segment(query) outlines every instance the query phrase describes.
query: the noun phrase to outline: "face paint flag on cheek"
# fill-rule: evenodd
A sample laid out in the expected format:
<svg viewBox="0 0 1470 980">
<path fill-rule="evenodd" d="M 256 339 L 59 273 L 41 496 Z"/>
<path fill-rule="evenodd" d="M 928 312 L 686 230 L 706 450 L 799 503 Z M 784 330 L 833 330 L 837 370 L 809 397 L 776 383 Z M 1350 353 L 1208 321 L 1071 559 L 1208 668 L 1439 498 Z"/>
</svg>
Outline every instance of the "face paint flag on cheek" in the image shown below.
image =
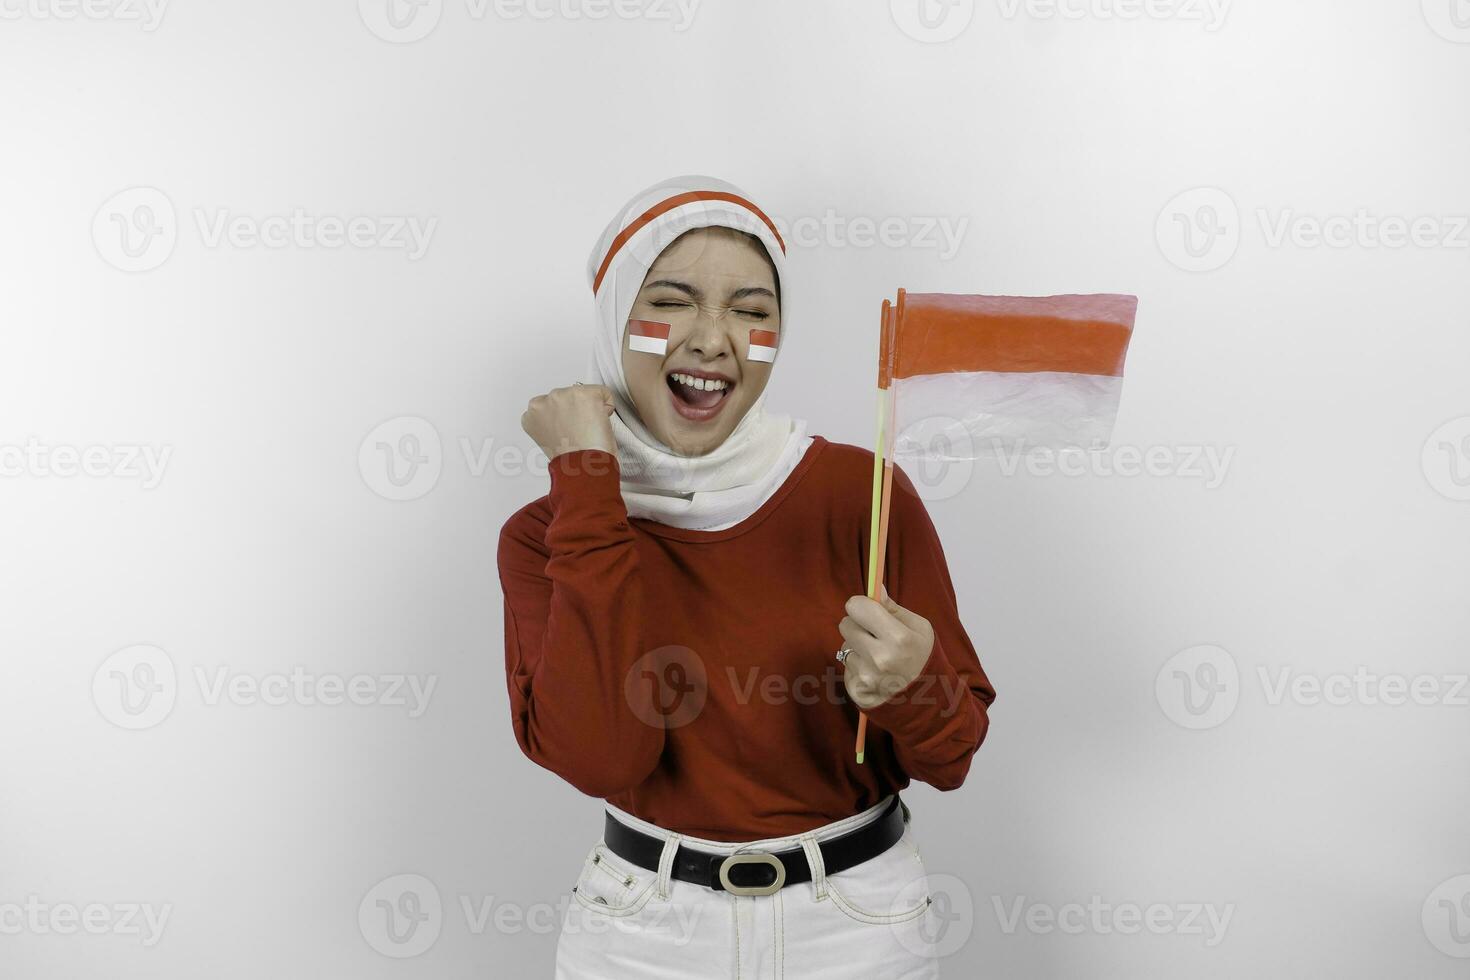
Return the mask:
<svg viewBox="0 0 1470 980">
<path fill-rule="evenodd" d="M 662 356 L 666 354 L 670 332 L 670 324 L 654 321 L 631 319 L 628 322 L 629 348 L 634 351 Z"/>
<path fill-rule="evenodd" d="M 762 329 L 751 329 L 749 335 L 748 361 L 774 363 L 777 351 L 778 341 L 776 332 Z"/>
</svg>

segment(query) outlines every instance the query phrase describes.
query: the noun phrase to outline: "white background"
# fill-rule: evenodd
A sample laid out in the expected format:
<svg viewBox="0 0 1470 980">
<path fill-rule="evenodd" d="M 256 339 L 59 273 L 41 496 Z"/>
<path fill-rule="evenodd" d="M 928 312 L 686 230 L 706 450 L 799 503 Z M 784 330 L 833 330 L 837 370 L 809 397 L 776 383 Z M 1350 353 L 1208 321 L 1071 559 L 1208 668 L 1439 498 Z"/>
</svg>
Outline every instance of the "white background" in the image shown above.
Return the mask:
<svg viewBox="0 0 1470 980">
<path fill-rule="evenodd" d="M 509 513 L 545 491 L 545 476 L 479 453 L 530 448 L 517 423 L 529 396 L 582 377 L 591 318 L 585 256 L 606 219 L 632 192 L 673 173 L 708 172 L 739 183 L 792 232 L 787 336 L 768 401 L 831 439 L 868 445 L 878 303 L 897 289 L 990 293 L 1133 292 L 1142 301 L 1115 445 L 1155 456 L 1154 472 L 1128 475 L 1126 451 L 1072 477 L 1021 461 L 976 463 L 931 500 L 971 635 L 998 690 L 991 734 L 962 790 L 909 793 L 927 863 L 955 907 L 948 977 L 1463 977 L 1470 951 L 1470 707 L 1466 703 L 1470 506 L 1470 232 L 1465 231 L 1470 12 L 1462 0 L 1246 0 L 1225 4 L 1072 0 L 1063 9 L 1008 0 L 837 3 L 703 0 L 688 21 L 671 5 L 504 7 L 431 0 L 391 27 L 384 1 L 169 3 L 158 18 L 114 1 L 0 0 L 0 331 L 0 638 L 0 974 L 26 978 L 444 978 L 548 976 L 555 939 L 549 919 L 600 827 L 600 808 L 519 755 L 508 721 L 495 538 Z M 300 668 L 314 678 L 383 686 L 400 674 L 435 683 L 426 707 L 216 695 L 216 680 L 266 681 Z M 298 209 L 314 222 L 368 219 L 362 245 L 303 234 L 271 246 L 210 236 L 221 216 L 247 230 Z M 397 944 L 373 924 L 377 897 L 430 899 L 415 939 Z M 1113 914 L 1129 905 L 1172 909 L 1175 928 L 1127 934 Z M 378 444 L 423 458 L 412 480 L 395 487 Z M 421 255 L 395 245 L 394 218 L 433 228 Z M 1192 903 L 1230 914 L 1224 933 L 1180 923 Z M 128 903 L 169 911 L 160 937 L 124 917 Z M 1298 677 L 1327 681 L 1339 704 L 1277 687 Z M 1396 704 L 1386 674 L 1435 693 Z M 1048 929 L 1071 902 L 1105 909 Z M 65 929 L 90 904 L 102 935 Z M 155 480 L 129 454 L 168 453 Z M 1419 218 L 1419 242 L 1382 244 Z M 512 917 L 478 924 L 461 902 Z M 923 228 L 963 229 L 955 249 Z M 1313 221 L 1346 235 L 1314 242 Z"/>
</svg>

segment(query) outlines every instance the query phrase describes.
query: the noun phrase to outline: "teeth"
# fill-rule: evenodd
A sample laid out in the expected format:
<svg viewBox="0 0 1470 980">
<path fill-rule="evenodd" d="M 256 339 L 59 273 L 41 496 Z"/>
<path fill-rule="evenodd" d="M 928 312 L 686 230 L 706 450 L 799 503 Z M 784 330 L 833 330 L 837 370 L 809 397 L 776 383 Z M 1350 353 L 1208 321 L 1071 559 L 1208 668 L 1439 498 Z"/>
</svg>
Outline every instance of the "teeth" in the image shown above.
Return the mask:
<svg viewBox="0 0 1470 980">
<path fill-rule="evenodd" d="M 675 372 L 671 375 L 675 381 L 688 387 L 703 391 L 710 390 L 723 390 L 728 387 L 728 383 L 722 380 L 696 378 L 690 375 Z"/>
</svg>

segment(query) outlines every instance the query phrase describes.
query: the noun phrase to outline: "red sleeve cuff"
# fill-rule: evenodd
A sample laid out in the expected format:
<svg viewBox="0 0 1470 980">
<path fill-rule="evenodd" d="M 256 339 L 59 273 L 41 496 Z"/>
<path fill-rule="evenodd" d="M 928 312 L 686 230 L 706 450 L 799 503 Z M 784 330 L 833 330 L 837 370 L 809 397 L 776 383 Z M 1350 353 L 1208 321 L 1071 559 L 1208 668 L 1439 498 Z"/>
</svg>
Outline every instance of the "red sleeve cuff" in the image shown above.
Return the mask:
<svg viewBox="0 0 1470 980">
<path fill-rule="evenodd" d="M 580 550 L 620 537 L 629 530 L 626 507 L 620 491 L 620 472 L 616 455 L 599 449 L 587 449 L 558 454 L 547 465 L 551 480 L 549 500 L 552 516 L 547 535 L 547 543 L 553 551 Z"/>
<path fill-rule="evenodd" d="M 559 483 L 588 480 L 605 483 L 610 481 L 615 488 L 618 484 L 620 475 L 619 465 L 616 455 L 600 449 L 582 449 L 561 453 L 549 460 L 548 467 L 554 495 Z"/>
<path fill-rule="evenodd" d="M 552 457 L 546 471 L 551 474 L 551 510 L 559 511 L 562 504 L 575 504 L 579 501 L 613 496 L 622 500 L 622 492 L 619 488 L 619 472 L 616 455 L 603 450 L 575 450 Z"/>
<path fill-rule="evenodd" d="M 970 712 L 971 690 L 944 655 L 937 636 L 931 654 L 920 672 L 909 684 L 879 705 L 865 711 L 870 721 L 889 733 L 898 743 L 914 747 L 947 737 L 950 731 L 965 725 L 966 712 Z"/>
</svg>

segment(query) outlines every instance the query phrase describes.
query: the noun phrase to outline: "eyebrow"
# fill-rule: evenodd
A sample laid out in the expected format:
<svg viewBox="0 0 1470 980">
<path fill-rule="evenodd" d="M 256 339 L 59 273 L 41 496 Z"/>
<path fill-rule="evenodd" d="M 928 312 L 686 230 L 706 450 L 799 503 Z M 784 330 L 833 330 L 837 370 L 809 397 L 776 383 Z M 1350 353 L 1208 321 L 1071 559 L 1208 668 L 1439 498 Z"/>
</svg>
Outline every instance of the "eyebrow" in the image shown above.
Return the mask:
<svg viewBox="0 0 1470 980">
<path fill-rule="evenodd" d="M 775 294 L 770 290 L 763 287 L 749 286 L 734 291 L 729 298 L 732 301 L 755 295 L 760 295 L 775 299 Z"/>
<path fill-rule="evenodd" d="M 644 288 L 649 289 L 660 287 L 672 288 L 685 294 L 697 301 L 703 299 L 703 292 L 690 284 L 680 281 L 667 279 L 660 279 L 646 284 Z M 751 296 L 763 296 L 775 299 L 775 294 L 768 288 L 757 286 L 746 286 L 733 291 L 728 297 L 728 301 L 733 302 Z"/>
<path fill-rule="evenodd" d="M 702 292 L 689 284 L 675 280 L 661 279 L 646 284 L 644 288 L 649 289 L 657 287 L 666 287 L 676 289 L 697 300 L 703 297 Z"/>
</svg>

